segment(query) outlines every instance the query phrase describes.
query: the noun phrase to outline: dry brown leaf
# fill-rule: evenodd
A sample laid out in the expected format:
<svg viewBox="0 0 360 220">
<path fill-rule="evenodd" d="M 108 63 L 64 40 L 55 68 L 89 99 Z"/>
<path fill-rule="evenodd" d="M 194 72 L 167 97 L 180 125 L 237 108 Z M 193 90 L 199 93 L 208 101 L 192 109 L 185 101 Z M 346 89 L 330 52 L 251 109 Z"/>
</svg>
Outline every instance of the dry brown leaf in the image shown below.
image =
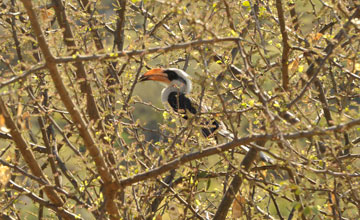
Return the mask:
<svg viewBox="0 0 360 220">
<path fill-rule="evenodd" d="M 346 64 L 346 68 L 350 70 L 352 70 L 353 66 L 353 61 L 350 59 L 345 60 L 347 61 Z"/>
<path fill-rule="evenodd" d="M 5 123 L 5 119 L 3 115 L 1 113 L 0 115 L 0 131 L 4 132 L 5 133 L 11 132 L 9 131 L 11 130 L 7 128 Z"/>
<path fill-rule="evenodd" d="M 46 21 L 46 22 L 50 21 L 55 14 L 54 10 L 52 9 L 42 9 L 41 8 L 40 13 L 42 20 Z"/>
<path fill-rule="evenodd" d="M 0 165 L 0 188 L 4 188 L 9 181 L 11 177 L 11 175 L 10 168 L 6 166 Z"/>
<path fill-rule="evenodd" d="M 232 206 L 232 215 L 234 219 L 236 219 L 242 217 L 243 208 L 243 204 L 244 205 L 246 201 L 244 197 L 238 194 L 235 199 Z"/>
<path fill-rule="evenodd" d="M 293 63 L 292 61 L 288 66 L 289 71 L 292 73 L 296 72 L 298 68 L 299 64 L 299 60 L 297 57 L 294 61 L 293 59 Z"/>
<path fill-rule="evenodd" d="M 5 126 L 5 119 L 3 115 L 1 113 L 0 115 L 0 127 Z"/>
<path fill-rule="evenodd" d="M 332 203 L 336 203 L 336 197 L 334 193 L 331 193 L 331 197 Z"/>
<path fill-rule="evenodd" d="M 313 35 L 312 38 L 315 42 L 316 41 L 320 40 L 323 35 L 322 33 L 314 33 L 316 34 L 311 34 Z"/>
<path fill-rule="evenodd" d="M 24 120 L 30 117 L 30 115 L 29 111 L 27 111 L 22 114 L 22 119 Z"/>
<path fill-rule="evenodd" d="M 309 38 L 308 40 L 310 44 L 311 42 L 311 44 L 315 41 L 316 41 L 320 40 L 323 35 L 322 33 L 313 33 L 309 34 Z"/>
<path fill-rule="evenodd" d="M 17 113 L 17 117 L 18 119 L 21 115 L 23 110 L 23 107 L 21 103 L 18 103 Z"/>
<path fill-rule="evenodd" d="M 267 171 L 269 170 L 264 170 L 260 171 L 264 177 L 267 177 L 267 173 L 269 173 Z"/>
<path fill-rule="evenodd" d="M 18 121 L 20 125 L 21 129 L 30 129 L 31 125 L 31 123 L 29 123 L 30 115 L 29 111 L 25 111 L 27 112 L 22 113 L 21 117 L 18 118 Z"/>
</svg>

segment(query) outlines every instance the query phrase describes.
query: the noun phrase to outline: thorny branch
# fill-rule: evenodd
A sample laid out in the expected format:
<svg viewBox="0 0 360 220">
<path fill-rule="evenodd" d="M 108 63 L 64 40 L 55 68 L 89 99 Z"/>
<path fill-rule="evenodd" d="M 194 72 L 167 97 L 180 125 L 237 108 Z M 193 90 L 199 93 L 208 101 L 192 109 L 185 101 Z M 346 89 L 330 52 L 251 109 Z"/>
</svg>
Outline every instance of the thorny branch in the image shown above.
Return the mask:
<svg viewBox="0 0 360 220">
<path fill-rule="evenodd" d="M 86 146 L 95 162 L 99 173 L 104 182 L 105 186 L 105 190 L 107 190 L 105 194 L 107 198 L 112 198 L 117 189 L 112 176 L 109 171 L 107 167 L 103 157 L 97 145 L 84 120 L 77 109 L 69 95 L 57 68 L 55 60 L 53 56 L 45 39 L 36 15 L 33 9 L 32 2 L 23 0 L 23 3 L 26 9 L 34 31 L 38 41 L 40 47 L 44 55 L 46 61 L 46 65 L 50 73 L 55 85 L 64 104 L 72 117 L 72 118 L 77 125 L 80 133 L 84 141 Z M 118 218 L 119 216 L 118 208 L 112 199 L 108 199 L 107 202 L 106 207 L 109 212 L 113 218 Z M 15 136 L 12 134 L 13 138 Z"/>
<path fill-rule="evenodd" d="M 164 53 L 175 50 L 188 48 L 202 45 L 206 44 L 210 44 L 229 41 L 230 42 L 235 42 L 243 39 L 236 37 L 224 37 L 226 38 L 221 38 L 206 40 L 196 40 L 184 43 L 179 43 L 164 47 L 158 47 L 140 50 L 126 51 L 117 51 L 113 53 L 104 54 L 88 55 L 79 55 L 72 57 L 61 57 L 55 58 L 55 62 L 59 64 L 62 63 L 72 62 L 83 61 L 102 60 L 113 59 L 120 57 L 124 57 L 141 56 L 148 54 L 157 53 Z"/>
<path fill-rule="evenodd" d="M 282 37 L 283 46 L 281 62 L 282 68 L 282 86 L 286 92 L 289 88 L 289 84 L 288 61 L 289 56 L 290 48 L 288 41 L 288 35 L 285 26 L 285 22 L 284 11 L 283 9 L 281 0 L 276 0 L 276 6 L 278 13 L 279 21 L 280 25 L 280 29 Z"/>
<path fill-rule="evenodd" d="M 176 168 L 185 163 L 198 159 L 223 152 L 234 148 L 238 146 L 248 144 L 252 142 L 273 140 L 278 138 L 278 134 L 259 134 L 241 138 L 225 144 L 212 147 L 204 149 L 200 151 L 184 155 L 174 160 L 167 163 L 162 166 L 147 172 L 142 173 L 119 181 L 119 184 L 124 187 L 131 185 L 137 182 L 142 181 L 149 178 L 153 178 L 163 173 Z M 356 119 L 347 123 L 340 124 L 336 126 L 329 127 L 324 129 L 318 128 L 312 130 L 283 134 L 282 137 L 287 140 L 316 136 L 328 135 L 331 132 L 342 132 L 350 128 L 355 126 L 360 125 L 360 119 Z"/>
<path fill-rule="evenodd" d="M 241 6 L 235 1 L 205 2 L 179 1 L 178 3 L 117 0 L 112 17 L 102 13 L 102 1 L 54 1 L 50 4 L 31 6 L 31 1 L 22 0 L 27 12 L 13 0 L 10 5 L 1 3 L 0 25 L 5 34 L 1 42 L 7 50 L 1 58 L 2 64 L 0 85 L 2 90 L 0 118 L 0 137 L 4 143 L 0 147 L 0 164 L 13 172 L 6 191 L 5 218 L 21 218 L 21 212 L 15 211 L 18 199 L 26 196 L 37 204 L 39 218 L 45 218 L 45 208 L 65 219 L 77 218 L 78 207 L 84 207 L 97 219 L 133 218 L 150 219 L 175 212 L 177 207 L 184 207 L 183 213 L 177 213 L 177 217 L 207 219 L 223 219 L 229 215 L 236 193 L 246 191 L 243 214 L 248 218 L 316 218 L 320 215 L 345 219 L 351 215 L 349 205 L 360 208 L 357 181 L 360 177 L 356 167 L 360 156 L 356 151 L 360 141 L 357 127 L 360 123 L 357 113 L 359 81 L 358 34 L 359 5 L 352 1 L 335 5 L 322 1 L 316 5 L 311 1 L 303 1 L 310 9 L 299 7 L 298 2 L 243 1 Z M 228 143 L 199 137 L 196 128 L 203 126 L 190 119 L 186 123 L 174 121 L 172 111 L 159 106 L 157 102 L 142 101 L 137 95 L 151 92 L 136 81 L 144 66 L 149 69 L 158 66 L 183 68 L 193 77 L 193 93 L 188 95 L 213 108 L 206 112 L 199 112 L 198 117 L 220 120 L 241 138 Z M 274 164 L 262 166 L 255 158 L 259 150 L 276 159 Z M 308 67 L 303 74 L 296 71 L 289 76 L 289 62 L 297 62 Z M 311 33 L 305 32 L 307 14 L 315 15 Z M 244 158 L 238 146 L 248 144 L 253 148 Z M 319 203 L 306 199 L 314 193 L 326 202 Z M 278 51 L 269 50 L 270 41 L 277 42 Z M 152 119 L 149 110 L 158 115 L 163 114 L 164 119 Z M 283 199 L 290 208 L 284 211 L 278 199 Z M 176 203 L 174 210 L 167 209 L 172 201 Z M 5 155 L 11 155 L 11 162 L 6 162 Z M 322 39 L 312 40 L 317 32 Z M 63 69 L 69 78 L 61 78 Z M 307 210 L 313 203 L 315 212 Z M 330 205 L 332 209 L 322 208 L 323 204 Z M 196 94 L 201 84 L 201 95 Z M 277 210 L 269 209 L 273 204 Z M 324 127 L 323 117 L 328 125 Z M 35 117 L 39 123 L 33 123 Z"/>
</svg>

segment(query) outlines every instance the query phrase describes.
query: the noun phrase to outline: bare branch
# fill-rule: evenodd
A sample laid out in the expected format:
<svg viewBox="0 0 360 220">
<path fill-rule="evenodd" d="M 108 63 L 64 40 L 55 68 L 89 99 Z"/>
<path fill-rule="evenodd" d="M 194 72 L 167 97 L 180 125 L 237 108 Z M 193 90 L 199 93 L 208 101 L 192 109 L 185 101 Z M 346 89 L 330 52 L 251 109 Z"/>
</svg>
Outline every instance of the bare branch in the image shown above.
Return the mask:
<svg viewBox="0 0 360 220">
<path fill-rule="evenodd" d="M 10 129 L 10 133 L 13 139 L 16 144 L 16 146 L 20 151 L 24 159 L 28 165 L 32 173 L 37 177 L 42 178 L 47 184 L 50 181 L 46 177 L 42 171 L 33 154 L 31 150 L 17 128 L 8 111 L 2 98 L 0 96 L 0 114 L 2 114 L 5 119 L 6 126 Z M 53 202 L 55 206 L 61 207 L 64 203 L 57 193 L 49 186 L 45 186 L 43 190 L 44 190 L 49 199 Z M 71 215 L 66 212 L 60 212 L 59 214 L 66 219 L 75 219 L 75 217 Z"/>
<path fill-rule="evenodd" d="M 55 58 L 55 63 L 62 63 L 82 61 L 103 60 L 114 59 L 120 57 L 142 56 L 147 54 L 158 53 L 164 53 L 175 50 L 183 49 L 196 46 L 207 44 L 211 44 L 221 42 L 225 42 L 229 41 L 232 42 L 241 41 L 243 38 L 233 37 L 224 37 L 226 38 L 221 38 L 206 40 L 201 40 L 203 39 L 188 42 L 184 43 L 180 43 L 172 45 L 165 47 L 158 47 L 147 49 L 142 50 L 124 51 L 119 51 L 112 53 L 105 54 L 87 55 L 79 55 L 72 57 L 61 57 Z"/>
<path fill-rule="evenodd" d="M 64 216 L 65 219 L 83 219 L 77 215 L 73 214 L 75 213 L 70 212 L 62 207 L 55 204 L 51 204 L 51 203 L 39 197 L 35 194 L 33 193 L 29 190 L 25 188 L 20 186 L 11 180 L 10 180 L 9 184 L 10 188 L 12 188 L 22 193 L 33 200 L 34 201 L 46 207 L 51 209 L 62 216 Z"/>
<path fill-rule="evenodd" d="M 22 75 L 11 78 L 11 79 L 4 82 L 0 82 L 0 88 L 4 88 L 2 87 L 9 85 L 18 81 L 24 79 L 31 74 L 39 71 L 45 68 L 46 68 L 45 64 L 41 64 L 33 67 L 29 70 L 22 74 Z"/>
<path fill-rule="evenodd" d="M 286 92 L 289 88 L 289 83 L 288 62 L 290 47 L 288 41 L 288 37 L 287 32 L 285 26 L 285 20 L 284 13 L 281 0 L 276 0 L 276 6 L 278 13 L 279 20 L 281 33 L 282 37 L 283 46 L 281 62 L 282 68 L 282 86 Z"/>
<path fill-rule="evenodd" d="M 356 18 L 360 16 L 360 7 L 358 7 L 354 12 L 349 19 L 344 25 L 342 29 L 338 32 L 334 38 L 337 41 L 334 43 L 329 43 L 329 45 L 323 50 L 326 54 L 324 58 L 320 58 L 316 61 L 316 65 L 315 63 L 311 63 L 308 68 L 306 72 L 309 77 L 313 77 L 313 75 L 317 75 L 320 71 L 327 60 L 327 59 L 332 53 L 337 46 L 340 45 L 346 34 L 346 31 L 352 23 L 351 23 L 353 18 Z M 287 108 L 291 108 L 297 101 L 299 101 L 304 94 L 306 90 L 306 88 L 310 85 L 306 85 L 298 96 L 287 105 Z M 315 76 L 314 79 L 312 80 L 315 80 Z M 312 81 L 311 79 L 309 82 Z"/>
<path fill-rule="evenodd" d="M 55 59 L 51 53 L 43 34 L 35 13 L 33 9 L 32 2 L 26 0 L 22 0 L 27 12 L 40 47 L 44 55 L 46 61 L 46 65 L 49 71 L 54 82 L 56 88 L 63 102 L 77 126 L 86 146 L 95 162 L 99 173 L 105 185 L 105 194 L 107 198 L 107 205 L 106 207 L 109 212 L 114 218 L 118 218 L 119 216 L 118 208 L 116 206 L 112 198 L 115 194 L 118 188 L 113 179 L 106 164 L 103 156 L 89 130 L 88 125 L 87 125 L 74 104 L 63 82 L 56 65 Z M 12 134 L 13 138 L 15 136 Z"/>
<path fill-rule="evenodd" d="M 191 161 L 205 157 L 229 150 L 241 145 L 246 145 L 252 142 L 272 140 L 279 138 L 277 134 L 259 134 L 241 138 L 233 141 L 229 143 L 224 144 L 213 147 L 207 148 L 197 152 L 186 154 L 178 158 L 150 171 L 139 174 L 119 181 L 119 184 L 124 187 L 131 185 L 137 182 L 145 180 L 145 179 L 154 178 L 163 173 L 169 171 L 178 167 L 181 165 Z M 310 137 L 315 136 L 327 135 L 331 132 L 341 132 L 355 126 L 360 125 L 360 119 L 356 119 L 347 123 L 340 124 L 336 126 L 332 126 L 324 129 L 318 128 L 311 130 L 284 134 L 282 135 L 284 139 L 294 139 Z"/>
</svg>

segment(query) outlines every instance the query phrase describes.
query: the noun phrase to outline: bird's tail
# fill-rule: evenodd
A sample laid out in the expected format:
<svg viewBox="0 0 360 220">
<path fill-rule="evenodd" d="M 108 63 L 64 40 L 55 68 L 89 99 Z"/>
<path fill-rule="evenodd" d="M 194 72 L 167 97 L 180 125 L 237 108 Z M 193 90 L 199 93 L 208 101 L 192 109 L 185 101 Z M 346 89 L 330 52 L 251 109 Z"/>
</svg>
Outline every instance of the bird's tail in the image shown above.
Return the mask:
<svg viewBox="0 0 360 220">
<path fill-rule="evenodd" d="M 230 141 L 232 141 L 234 138 L 234 134 L 225 128 L 221 128 L 220 130 L 219 128 L 218 134 L 224 137 Z M 267 163 L 273 164 L 274 163 L 273 159 L 268 156 L 263 152 L 260 151 L 259 154 L 261 160 Z M 246 145 L 241 145 L 240 147 L 247 152 L 249 151 L 249 147 L 245 146 Z"/>
</svg>

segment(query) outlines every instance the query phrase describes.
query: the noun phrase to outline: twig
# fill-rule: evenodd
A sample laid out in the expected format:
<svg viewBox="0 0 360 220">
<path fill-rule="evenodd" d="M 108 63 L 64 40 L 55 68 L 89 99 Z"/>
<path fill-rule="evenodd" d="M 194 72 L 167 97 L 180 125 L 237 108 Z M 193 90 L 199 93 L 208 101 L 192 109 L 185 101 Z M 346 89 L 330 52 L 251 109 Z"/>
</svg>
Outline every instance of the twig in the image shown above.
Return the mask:
<svg viewBox="0 0 360 220">
<path fill-rule="evenodd" d="M 239 146 L 248 144 L 252 142 L 261 141 L 275 140 L 278 138 L 278 134 L 255 134 L 238 139 L 233 141 L 229 143 L 223 144 L 213 147 L 206 148 L 200 151 L 195 152 L 186 154 L 163 165 L 159 167 L 154 169 L 119 181 L 119 184 L 124 187 L 131 185 L 137 182 L 145 180 L 150 178 L 154 178 L 159 175 L 163 173 L 171 170 L 176 168 L 181 165 L 194 160 L 202 158 L 232 149 Z M 360 119 L 356 119 L 347 123 L 343 123 L 336 126 L 333 126 L 322 129 L 321 128 L 317 128 L 310 130 L 283 134 L 283 139 L 295 139 L 316 136 L 326 135 L 332 132 L 341 132 L 357 125 L 360 125 Z"/>
<path fill-rule="evenodd" d="M 312 76 L 308 82 L 305 85 L 301 91 L 287 106 L 289 109 L 297 102 L 302 98 L 312 83 L 316 80 L 318 75 L 320 71 L 316 71 Z M 318 68 L 320 69 L 321 68 L 324 66 L 325 62 L 328 58 L 331 55 L 329 54 L 321 60 L 323 61 L 320 63 Z"/>
<path fill-rule="evenodd" d="M 60 57 L 54 58 L 55 63 L 59 64 L 60 63 L 74 62 L 81 61 L 103 60 L 112 59 L 120 57 L 142 56 L 147 54 L 158 53 L 165 53 L 170 51 L 192 47 L 207 44 L 211 44 L 221 42 L 235 42 L 243 40 L 242 38 L 234 37 L 226 37 L 224 38 L 218 38 L 207 40 L 203 40 L 201 39 L 193 41 L 182 43 L 174 44 L 169 46 L 163 47 L 157 47 L 148 49 L 128 51 L 119 51 L 112 53 L 103 54 L 87 55 L 77 55 L 65 57 Z"/>
<path fill-rule="evenodd" d="M 240 175 L 235 175 L 230 185 L 225 193 L 213 219 L 215 220 L 224 219 L 226 218 L 229 208 L 233 202 L 235 196 L 239 190 L 240 186 L 242 185 L 243 179 Z M 254 148 L 250 148 L 249 152 L 248 152 L 244 158 L 241 163 L 241 166 L 244 171 L 248 171 L 250 169 L 251 165 L 256 158 L 257 152 L 258 151 Z"/>
<path fill-rule="evenodd" d="M 0 82 L 0 89 L 3 88 L 3 87 L 16 82 L 25 78 L 31 74 L 39 71 L 47 67 L 46 66 L 45 64 L 39 64 L 41 65 L 36 65 L 32 67 L 32 68 L 21 75 L 19 76 L 12 77 L 11 79 L 4 82 Z"/>
<path fill-rule="evenodd" d="M 317 63 L 317 65 L 313 63 L 310 64 L 306 72 L 306 73 L 309 77 L 313 77 L 313 75 L 317 75 L 320 71 L 322 67 L 330 56 L 334 50 L 341 42 L 345 36 L 345 30 L 351 25 L 352 19 L 360 16 L 360 8 L 359 6 L 344 25 L 342 29 L 338 32 L 334 38 L 335 41 L 336 39 L 336 43 L 332 43 L 330 42 L 328 46 L 324 49 L 325 54 L 327 55 L 323 58 L 319 58 L 316 63 Z M 293 100 L 287 105 L 288 110 L 289 109 L 298 101 L 299 101 L 304 94 L 308 85 L 306 85 L 301 93 Z M 318 82 L 317 84 L 318 87 L 322 87 Z"/>
<path fill-rule="evenodd" d="M 99 174 L 105 185 L 104 189 L 106 198 L 107 198 L 106 208 L 112 218 L 117 219 L 119 218 L 119 210 L 113 199 L 118 188 L 111 174 L 102 154 L 89 130 L 88 126 L 85 122 L 79 111 L 78 111 L 69 94 L 60 75 L 54 58 L 46 41 L 33 7 L 32 2 L 27 0 L 21 0 L 26 10 L 34 32 L 36 36 L 39 45 L 46 61 L 46 65 L 54 82 L 56 88 L 64 105 L 65 105 L 78 129 L 81 137 L 83 138 L 85 145 L 96 165 Z M 61 200 L 56 203 L 62 205 Z"/>
<path fill-rule="evenodd" d="M 1 96 L 0 97 L 0 114 L 2 114 L 5 119 L 6 126 L 10 129 L 10 133 L 17 147 L 21 153 L 25 161 L 34 175 L 42 179 L 49 184 L 49 181 L 45 175 L 42 171 L 33 154 L 26 142 L 19 131 L 9 113 Z M 61 207 L 63 206 L 63 201 L 55 191 L 50 187 L 49 187 L 47 183 L 43 189 L 48 197 L 56 206 Z M 65 212 L 58 212 L 64 219 L 74 219 L 74 216 L 70 215 Z"/>
<path fill-rule="evenodd" d="M 98 110 L 97 104 L 94 98 L 91 86 L 87 78 L 88 78 L 86 72 L 84 65 L 80 62 L 75 62 L 74 66 L 76 67 L 76 76 L 78 81 L 79 81 L 81 92 L 86 95 L 87 105 L 87 111 L 92 121 L 97 122 L 100 118 L 100 114 Z M 77 44 L 76 44 L 74 36 L 72 32 L 71 27 L 67 19 L 67 15 L 62 1 L 54 1 L 54 6 L 56 17 L 60 27 L 64 29 L 63 34 L 63 40 L 69 50 L 71 55 L 77 54 L 78 50 L 73 48 L 78 48 Z M 100 121 L 99 126 L 101 129 L 102 124 Z"/>
<path fill-rule="evenodd" d="M 11 179 L 9 183 L 10 188 L 14 189 L 22 193 L 28 197 L 33 201 L 34 201 L 46 207 L 51 209 L 62 216 L 67 216 L 66 219 L 82 219 L 82 218 L 67 210 L 60 206 L 60 207 L 55 204 L 51 204 L 51 203 L 45 200 L 33 193 L 29 190 L 18 185 L 14 182 Z"/>
<path fill-rule="evenodd" d="M 117 46 L 117 50 L 119 51 L 123 50 L 124 41 L 125 35 L 124 36 L 125 22 L 126 3 L 127 1 L 125 0 L 118 0 L 118 7 L 120 7 L 120 9 L 117 9 L 117 18 L 116 29 L 114 33 L 114 47 L 115 45 Z"/>
<path fill-rule="evenodd" d="M 282 56 L 281 60 L 282 68 L 282 87 L 286 92 L 289 88 L 289 79 L 288 66 L 288 62 L 290 47 L 288 41 L 288 35 L 285 26 L 285 22 L 284 13 L 281 0 L 276 0 L 276 6 L 278 13 L 279 21 L 280 25 L 280 29 L 282 37 L 283 45 Z"/>
</svg>

